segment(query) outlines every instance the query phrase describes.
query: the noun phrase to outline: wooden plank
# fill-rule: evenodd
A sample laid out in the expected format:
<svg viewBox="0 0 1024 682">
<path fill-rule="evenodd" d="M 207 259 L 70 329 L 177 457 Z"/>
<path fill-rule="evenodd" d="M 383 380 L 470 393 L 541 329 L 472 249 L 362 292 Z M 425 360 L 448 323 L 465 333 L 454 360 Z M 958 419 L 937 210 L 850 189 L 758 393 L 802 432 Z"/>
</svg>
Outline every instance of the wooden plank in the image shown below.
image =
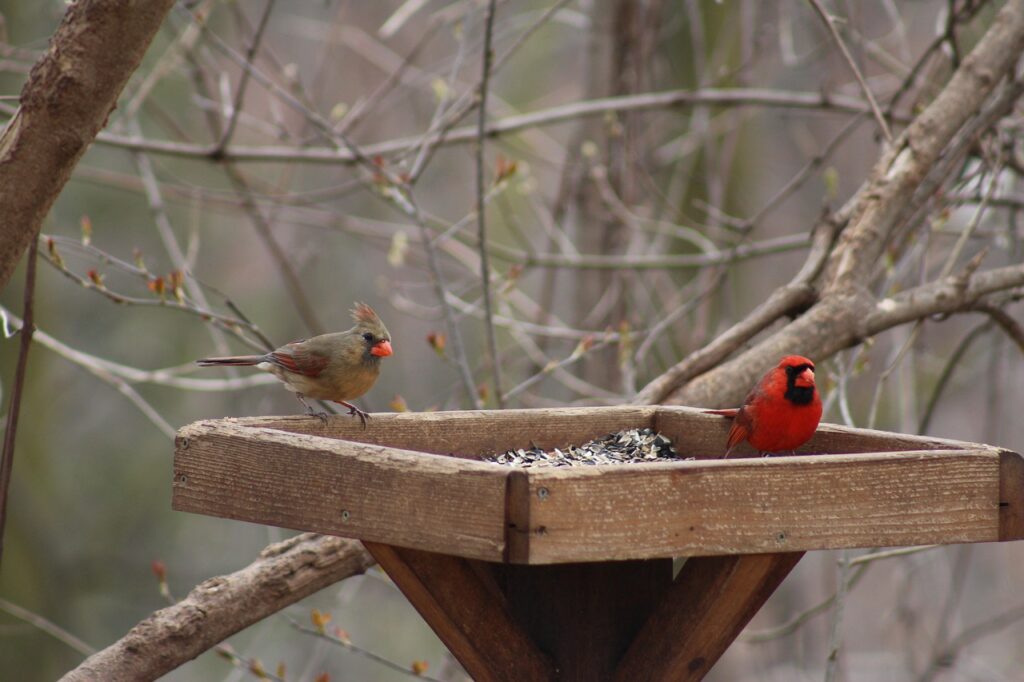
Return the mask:
<svg viewBox="0 0 1024 682">
<path fill-rule="evenodd" d="M 496 566 L 508 598 L 512 615 L 556 666 L 558 682 L 591 682 L 610 679 L 619 661 L 672 582 L 672 561 L 668 559 L 637 561 L 563 564 L 543 566 Z M 534 679 L 524 674 L 520 680 Z M 674 634 L 666 633 L 674 641 Z"/>
<path fill-rule="evenodd" d="M 626 428 L 648 427 L 652 424 L 656 407 L 615 406 L 609 407 L 496 410 L 488 411 L 456 411 L 413 413 L 374 413 L 366 429 L 361 428 L 358 420 L 345 416 L 331 416 L 325 426 L 319 419 L 304 416 L 244 418 L 231 421 L 239 425 L 270 428 L 288 431 L 474 459 L 486 454 L 500 453 L 513 448 L 526 448 L 534 444 L 544 448 L 561 447 L 576 444 Z"/>
<path fill-rule="evenodd" d="M 967 450 L 994 449 L 982 444 L 866 429 L 854 428 L 831 424 L 821 424 L 813 438 L 797 450 L 797 454 L 846 454 L 880 452 L 930 450 Z M 700 459 L 720 458 L 724 452 L 731 419 L 716 415 L 712 415 L 701 409 L 677 406 L 664 406 L 657 409 L 654 419 L 654 428 L 673 440 L 673 444 L 680 453 Z M 743 444 L 733 456 L 757 456 L 755 451 Z"/>
<path fill-rule="evenodd" d="M 1003 451 L 1000 455 L 1000 520 L 999 541 L 1024 539 L 1024 458 L 1015 452 Z"/>
<path fill-rule="evenodd" d="M 999 455 L 994 449 L 977 450 L 717 460 L 615 467 L 529 470 L 529 563 L 542 563 L 655 557 L 785 552 L 846 547 L 904 546 L 938 543 L 993 541 L 999 538 Z"/>
<path fill-rule="evenodd" d="M 525 470 L 513 469 L 507 478 L 506 499 L 506 550 L 504 562 L 521 564 L 529 562 L 530 516 L 531 501 L 530 497 L 529 480 Z"/>
<path fill-rule="evenodd" d="M 614 678 L 618 682 L 681 682 L 701 680 L 802 557 L 802 552 L 779 554 L 691 558 L 687 560 L 670 589 L 645 624 L 619 665 Z"/>
<path fill-rule="evenodd" d="M 444 552 L 472 558 L 501 561 L 505 550 L 505 500 L 507 469 L 494 465 L 377 446 L 247 427 L 221 422 L 201 422 L 182 429 L 176 443 L 172 505 L 173 509 Z"/>
<path fill-rule="evenodd" d="M 373 543 L 364 543 L 370 552 L 476 682 L 510 682 L 555 680 L 555 674 L 552 665 L 523 630 L 510 616 L 507 603 L 486 566 L 461 558 Z"/>
<path fill-rule="evenodd" d="M 457 411 L 414 413 L 375 413 L 365 430 L 358 421 L 346 415 L 332 416 L 325 425 L 318 419 L 306 416 L 257 417 L 223 420 L 240 425 L 277 429 L 287 431 L 471 458 L 515 447 L 526 447 L 533 443 L 543 447 L 562 447 L 625 428 L 652 426 L 671 438 L 680 452 L 700 459 L 721 457 L 731 420 L 699 409 L 679 406 L 612 406 L 607 407 L 527 409 L 492 411 Z M 975 450 L 987 447 L 976 443 L 822 424 L 814 437 L 798 453 L 855 453 L 939 449 L 944 450 L 962 449 Z"/>
</svg>

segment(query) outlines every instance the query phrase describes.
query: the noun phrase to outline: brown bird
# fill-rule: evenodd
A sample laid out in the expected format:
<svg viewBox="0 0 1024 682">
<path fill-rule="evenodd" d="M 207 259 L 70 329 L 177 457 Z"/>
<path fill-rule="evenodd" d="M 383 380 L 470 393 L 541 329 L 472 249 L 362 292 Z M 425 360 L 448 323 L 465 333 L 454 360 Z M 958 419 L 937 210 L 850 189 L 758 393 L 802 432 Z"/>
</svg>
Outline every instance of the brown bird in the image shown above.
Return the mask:
<svg viewBox="0 0 1024 682">
<path fill-rule="evenodd" d="M 324 334 L 305 340 L 294 341 L 263 355 L 216 357 L 197 360 L 198 366 L 254 366 L 271 373 L 283 382 L 288 389 L 294 391 L 298 399 L 309 413 L 326 421 L 326 413 L 314 411 L 304 398 L 333 401 L 349 408 L 349 414 L 359 416 L 365 429 L 368 414 L 349 402 L 365 394 L 373 385 L 379 376 L 381 358 L 390 356 L 393 352 L 388 331 L 376 313 L 368 305 L 357 303 L 351 314 L 356 325 L 344 332 Z"/>
</svg>

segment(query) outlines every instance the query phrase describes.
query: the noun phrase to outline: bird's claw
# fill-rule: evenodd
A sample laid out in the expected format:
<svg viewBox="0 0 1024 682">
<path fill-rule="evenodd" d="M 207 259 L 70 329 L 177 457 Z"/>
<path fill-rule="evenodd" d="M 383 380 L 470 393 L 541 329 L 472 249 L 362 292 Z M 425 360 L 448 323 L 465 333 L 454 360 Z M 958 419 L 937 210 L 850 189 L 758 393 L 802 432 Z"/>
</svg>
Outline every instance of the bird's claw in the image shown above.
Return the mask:
<svg viewBox="0 0 1024 682">
<path fill-rule="evenodd" d="M 348 414 L 351 416 L 359 416 L 363 429 L 367 429 L 367 419 L 370 418 L 370 414 L 364 411 L 353 405 L 348 405 L 349 409 Z"/>
</svg>

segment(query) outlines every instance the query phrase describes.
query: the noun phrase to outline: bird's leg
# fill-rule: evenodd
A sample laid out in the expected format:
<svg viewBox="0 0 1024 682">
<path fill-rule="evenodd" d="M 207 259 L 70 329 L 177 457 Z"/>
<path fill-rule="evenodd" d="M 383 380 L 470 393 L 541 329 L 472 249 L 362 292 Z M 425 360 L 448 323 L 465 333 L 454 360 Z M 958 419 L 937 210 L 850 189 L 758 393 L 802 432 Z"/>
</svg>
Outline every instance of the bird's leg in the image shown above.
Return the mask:
<svg viewBox="0 0 1024 682">
<path fill-rule="evenodd" d="M 302 394 L 296 392 L 295 394 L 297 398 L 309 414 L 320 419 L 322 423 L 326 425 L 328 418 L 327 412 L 321 411 L 315 411 L 306 401 Z"/>
<path fill-rule="evenodd" d="M 346 401 L 334 401 L 350 409 L 349 410 L 349 415 L 358 415 L 361 420 L 363 428 L 365 429 L 367 425 L 367 420 L 371 415 L 352 404 Z"/>
</svg>

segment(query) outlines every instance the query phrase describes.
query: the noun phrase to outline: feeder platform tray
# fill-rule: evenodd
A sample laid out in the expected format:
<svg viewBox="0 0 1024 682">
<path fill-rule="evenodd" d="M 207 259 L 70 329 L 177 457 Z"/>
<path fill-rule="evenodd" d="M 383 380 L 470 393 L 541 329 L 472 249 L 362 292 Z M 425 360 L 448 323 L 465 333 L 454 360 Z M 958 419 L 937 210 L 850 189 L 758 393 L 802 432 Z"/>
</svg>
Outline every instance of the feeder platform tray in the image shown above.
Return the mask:
<svg viewBox="0 0 1024 682">
<path fill-rule="evenodd" d="M 749 451 L 722 461 L 729 420 L 687 407 L 625 407 L 375 414 L 365 430 L 353 418 L 270 417 L 201 421 L 182 428 L 176 441 L 172 506 L 178 510 L 360 539 L 475 680 L 691 680 L 705 674 L 807 550 L 1002 541 L 1024 538 L 1024 460 L 1018 454 L 985 445 L 826 425 L 794 456 L 761 458 Z M 518 468 L 480 460 L 512 449 L 567 448 L 616 431 L 647 427 L 669 438 L 684 461 L 599 466 Z M 689 557 L 674 579 L 671 557 Z"/>
</svg>

